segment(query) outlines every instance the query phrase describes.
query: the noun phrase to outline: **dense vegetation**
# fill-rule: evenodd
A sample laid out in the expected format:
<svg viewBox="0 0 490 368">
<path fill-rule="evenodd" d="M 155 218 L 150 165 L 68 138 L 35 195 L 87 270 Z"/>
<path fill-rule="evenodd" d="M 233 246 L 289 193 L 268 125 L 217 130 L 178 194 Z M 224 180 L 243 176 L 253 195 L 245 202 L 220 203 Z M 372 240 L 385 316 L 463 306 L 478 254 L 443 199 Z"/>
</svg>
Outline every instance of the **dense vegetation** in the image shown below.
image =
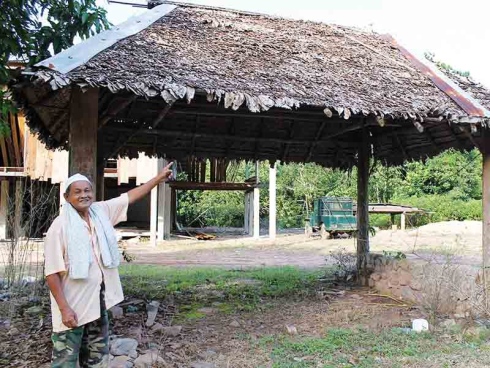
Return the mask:
<svg viewBox="0 0 490 368">
<path fill-rule="evenodd" d="M 376 161 L 371 164 L 370 201 L 374 203 L 392 203 L 416 206 L 431 212 L 423 215 L 411 216 L 408 222 L 415 227 L 429 222 L 451 220 L 481 220 L 481 169 L 482 165 L 480 153 L 476 150 L 469 152 L 460 152 L 451 150 L 423 162 L 410 162 L 398 167 L 386 167 Z M 324 168 L 313 164 L 290 164 L 277 166 L 277 214 L 279 228 L 303 227 L 304 219 L 311 210 L 313 199 L 322 196 L 344 196 L 356 199 L 356 168 L 349 172 Z M 179 193 L 179 220 L 183 225 L 194 226 L 226 226 L 243 227 L 244 197 L 242 192 L 204 192 L 190 191 Z M 268 163 L 264 162 L 260 167 L 260 180 L 264 188 L 261 192 L 261 220 L 266 224 L 268 220 Z M 230 166 L 227 173 L 230 180 L 243 181 L 247 173 L 251 173 L 252 165 L 241 162 Z M 371 215 L 371 225 L 385 227 L 390 225 L 390 217 L 386 215 Z"/>
</svg>

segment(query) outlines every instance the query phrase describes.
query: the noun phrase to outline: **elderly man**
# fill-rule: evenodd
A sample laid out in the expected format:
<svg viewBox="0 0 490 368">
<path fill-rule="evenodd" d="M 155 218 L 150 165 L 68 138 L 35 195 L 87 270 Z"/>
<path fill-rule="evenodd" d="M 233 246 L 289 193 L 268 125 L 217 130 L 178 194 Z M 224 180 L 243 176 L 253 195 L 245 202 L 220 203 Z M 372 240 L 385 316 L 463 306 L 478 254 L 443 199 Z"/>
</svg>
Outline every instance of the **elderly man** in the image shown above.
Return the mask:
<svg viewBox="0 0 490 368">
<path fill-rule="evenodd" d="M 152 180 L 113 199 L 101 202 L 94 202 L 93 186 L 85 176 L 77 174 L 68 179 L 64 196 L 66 201 L 60 215 L 53 222 L 46 236 L 45 243 L 45 272 L 48 286 L 51 292 L 51 304 L 53 328 L 52 340 L 53 344 L 52 367 L 61 368 L 109 367 L 108 328 L 107 309 L 123 301 L 123 293 L 117 269 L 120 259 L 114 227 L 117 223 L 126 220 L 128 206 L 144 197 L 158 184 L 170 179 L 172 174 L 170 163 Z"/>
</svg>

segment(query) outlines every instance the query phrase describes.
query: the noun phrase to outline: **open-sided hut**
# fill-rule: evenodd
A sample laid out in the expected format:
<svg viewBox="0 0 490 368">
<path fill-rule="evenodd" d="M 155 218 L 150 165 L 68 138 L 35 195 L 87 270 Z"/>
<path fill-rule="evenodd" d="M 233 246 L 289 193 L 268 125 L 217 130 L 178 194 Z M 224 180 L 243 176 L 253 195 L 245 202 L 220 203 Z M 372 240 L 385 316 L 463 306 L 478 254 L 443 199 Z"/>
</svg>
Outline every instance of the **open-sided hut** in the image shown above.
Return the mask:
<svg viewBox="0 0 490 368">
<path fill-rule="evenodd" d="M 360 261 L 368 250 L 367 177 L 370 157 L 392 166 L 407 160 L 427 158 L 451 147 L 463 150 L 487 146 L 483 131 L 490 118 L 488 93 L 484 89 L 455 81 L 416 58 L 389 36 L 328 24 L 293 20 L 237 11 L 185 5 L 163 4 L 121 25 L 77 45 L 37 65 L 16 87 L 16 96 L 25 108 L 29 125 L 50 148 L 70 148 L 70 171 L 83 171 L 95 178 L 97 170 L 107 158 L 118 155 L 136 157 L 138 151 L 184 161 L 189 157 L 278 161 L 283 162 L 314 162 L 327 167 L 349 168 L 358 165 L 359 191 L 358 204 Z M 489 186 L 485 185 L 484 199 L 488 199 Z M 490 240 L 485 239 L 485 247 L 490 250 Z"/>
</svg>

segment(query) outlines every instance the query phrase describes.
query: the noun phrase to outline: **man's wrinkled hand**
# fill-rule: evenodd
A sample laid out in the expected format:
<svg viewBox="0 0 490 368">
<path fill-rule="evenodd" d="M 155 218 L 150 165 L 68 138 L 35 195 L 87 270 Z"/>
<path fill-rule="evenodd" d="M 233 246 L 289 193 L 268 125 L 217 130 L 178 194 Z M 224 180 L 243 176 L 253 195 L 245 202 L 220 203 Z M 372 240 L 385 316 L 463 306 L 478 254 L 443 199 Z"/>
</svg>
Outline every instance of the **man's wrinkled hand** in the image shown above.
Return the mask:
<svg viewBox="0 0 490 368">
<path fill-rule="evenodd" d="M 60 310 L 62 317 L 62 323 L 66 326 L 70 328 L 74 328 L 78 326 L 78 321 L 76 313 L 69 307 L 67 307 Z"/>
<path fill-rule="evenodd" d="M 167 166 L 166 165 L 160 173 L 159 176 L 160 180 L 161 178 L 160 182 L 169 181 L 173 179 L 173 171 L 171 168 L 173 164 L 173 162 L 170 162 Z"/>
</svg>

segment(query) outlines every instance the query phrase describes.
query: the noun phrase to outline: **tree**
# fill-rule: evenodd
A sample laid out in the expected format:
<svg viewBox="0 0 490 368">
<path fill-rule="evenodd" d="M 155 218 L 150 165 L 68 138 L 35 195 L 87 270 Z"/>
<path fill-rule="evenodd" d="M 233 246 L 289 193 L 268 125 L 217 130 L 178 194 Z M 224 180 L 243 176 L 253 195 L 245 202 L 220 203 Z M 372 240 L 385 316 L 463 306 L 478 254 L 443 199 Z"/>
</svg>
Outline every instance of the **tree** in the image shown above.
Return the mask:
<svg viewBox="0 0 490 368">
<path fill-rule="evenodd" d="M 96 0 L 1 0 L 0 5 L 0 84 L 5 86 L 11 82 L 13 77 L 7 66 L 8 62 L 14 58 L 23 61 L 28 67 L 73 45 L 77 37 L 85 39 L 111 26 L 106 17 L 106 10 L 97 6 Z M 0 135 L 8 133 L 8 125 L 5 121 L 6 114 L 15 110 L 9 98 L 9 90 L 0 90 Z"/>
</svg>

